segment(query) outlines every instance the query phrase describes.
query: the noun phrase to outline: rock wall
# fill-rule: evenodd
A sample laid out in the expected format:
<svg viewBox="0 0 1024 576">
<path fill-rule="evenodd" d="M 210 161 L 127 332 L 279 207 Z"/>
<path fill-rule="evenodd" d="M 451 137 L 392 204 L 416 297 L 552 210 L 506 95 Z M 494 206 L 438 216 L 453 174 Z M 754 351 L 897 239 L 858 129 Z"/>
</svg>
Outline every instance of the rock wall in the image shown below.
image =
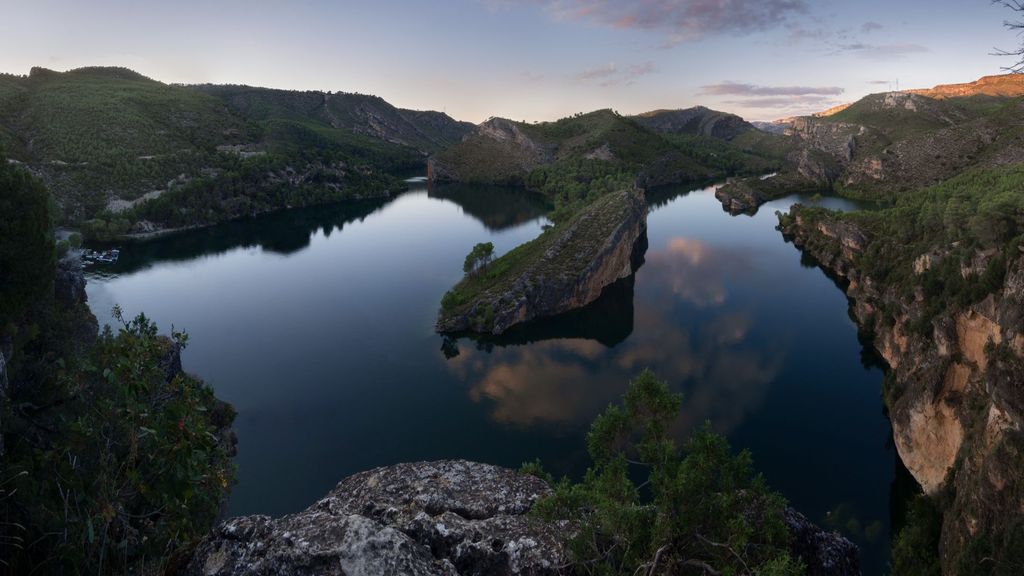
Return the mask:
<svg viewBox="0 0 1024 576">
<path fill-rule="evenodd" d="M 550 486 L 538 478 L 490 465 L 458 460 L 404 464 L 370 470 L 344 479 L 325 497 L 302 512 L 275 519 L 264 516 L 233 518 L 221 524 L 199 544 L 185 572 L 186 576 L 335 575 L 542 575 L 568 573 L 572 561 L 564 543 L 572 528 L 566 524 L 546 522 L 526 516 L 536 501 L 551 492 Z M 836 534 L 822 531 L 797 512 L 787 508 L 784 518 L 793 536 L 792 552 L 805 561 L 810 576 L 852 576 L 860 573 L 856 546 Z"/>
<path fill-rule="evenodd" d="M 443 333 L 471 332 L 501 334 L 513 326 L 539 318 L 553 316 L 585 306 L 596 300 L 605 288 L 620 279 L 630 276 L 640 264 L 646 248 L 646 221 L 647 207 L 642 190 L 632 189 L 611 193 L 593 203 L 572 219 L 535 241 L 543 243 L 530 261 L 521 265 L 467 303 L 451 311 L 441 310 L 436 329 Z"/>
<path fill-rule="evenodd" d="M 855 268 L 855 260 L 869 240 L 850 223 L 831 221 L 828 216 L 805 217 L 801 207 L 795 207 L 781 227 L 785 236 L 814 258 L 843 286 L 851 301 L 851 312 L 863 330 L 873 335 L 874 347 L 890 366 L 895 382 L 885 393 L 896 447 L 903 463 L 927 493 L 948 502 L 942 534 L 943 573 L 953 574 L 965 549 L 980 539 L 993 547 L 993 555 L 1012 538 L 1019 538 L 1024 514 L 1024 348 L 1024 288 L 1023 258 L 1010 262 L 1003 288 L 980 302 L 961 310 L 948 310 L 931 321 L 927 332 L 917 327 L 927 307 L 920 293 L 909 299 L 900 297 L 894 288 L 881 285 Z"/>
</svg>

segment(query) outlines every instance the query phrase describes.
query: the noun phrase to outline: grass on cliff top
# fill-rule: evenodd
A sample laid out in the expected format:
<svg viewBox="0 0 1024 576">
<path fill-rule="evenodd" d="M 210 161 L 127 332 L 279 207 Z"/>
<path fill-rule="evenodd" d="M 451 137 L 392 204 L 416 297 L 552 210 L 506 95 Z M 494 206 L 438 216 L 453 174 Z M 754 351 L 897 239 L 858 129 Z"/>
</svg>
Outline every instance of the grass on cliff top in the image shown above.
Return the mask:
<svg viewBox="0 0 1024 576">
<path fill-rule="evenodd" d="M 512 288 L 512 283 L 523 274 L 527 274 L 534 280 L 559 276 L 576 276 L 593 261 L 588 256 L 597 252 L 607 239 L 609 232 L 624 222 L 630 210 L 628 194 L 632 191 L 618 191 L 603 195 L 567 221 L 544 231 L 540 236 L 511 250 L 480 271 L 466 276 L 447 293 L 442 300 L 442 313 L 454 315 L 467 311 L 481 298 L 491 300 Z"/>
</svg>

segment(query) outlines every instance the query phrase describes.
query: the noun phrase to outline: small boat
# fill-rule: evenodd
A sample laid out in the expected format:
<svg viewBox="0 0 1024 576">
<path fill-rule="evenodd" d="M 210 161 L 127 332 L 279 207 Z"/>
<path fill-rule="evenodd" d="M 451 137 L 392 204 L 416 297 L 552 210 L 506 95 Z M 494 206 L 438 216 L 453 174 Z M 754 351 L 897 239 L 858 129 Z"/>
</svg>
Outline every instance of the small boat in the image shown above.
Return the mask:
<svg viewBox="0 0 1024 576">
<path fill-rule="evenodd" d="M 96 262 L 111 263 L 117 262 L 120 253 L 118 248 L 100 252 L 92 250 L 85 251 L 83 255 L 86 259 L 91 260 Z"/>
</svg>

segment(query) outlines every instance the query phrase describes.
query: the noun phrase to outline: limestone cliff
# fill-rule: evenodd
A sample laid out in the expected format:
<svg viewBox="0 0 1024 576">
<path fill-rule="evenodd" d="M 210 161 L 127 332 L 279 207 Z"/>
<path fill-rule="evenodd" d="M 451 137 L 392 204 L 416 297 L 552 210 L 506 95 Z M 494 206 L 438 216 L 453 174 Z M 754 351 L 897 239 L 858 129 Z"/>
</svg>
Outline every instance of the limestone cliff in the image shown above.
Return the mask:
<svg viewBox="0 0 1024 576">
<path fill-rule="evenodd" d="M 401 464 L 363 472 L 344 479 L 328 495 L 304 511 L 274 520 L 264 515 L 228 519 L 207 536 L 197 548 L 184 573 L 189 576 L 332 575 L 455 575 L 459 574 L 546 575 L 569 573 L 572 559 L 564 543 L 572 531 L 571 525 L 526 516 L 538 499 L 551 493 L 551 488 L 541 479 L 494 466 L 460 460 Z M 838 534 L 825 532 L 791 509 L 785 509 L 785 521 L 792 535 L 791 552 L 805 562 L 810 576 L 854 576 L 860 573 L 856 547 Z"/>
<path fill-rule="evenodd" d="M 639 265 L 646 247 L 646 203 L 641 189 L 630 189 L 607 194 L 582 210 L 569 221 L 547 231 L 538 238 L 512 251 L 483 270 L 466 278 L 450 292 L 439 315 L 437 330 L 444 333 L 471 332 L 501 334 L 511 327 L 534 319 L 552 316 L 582 307 L 596 300 L 607 286 L 632 274 Z"/>
<path fill-rule="evenodd" d="M 918 89 L 906 90 L 905 92 L 937 99 L 975 96 L 979 95 L 997 97 L 1013 97 L 1024 96 L 1024 79 L 1019 74 L 1011 73 L 1010 74 L 986 76 L 972 82 L 956 84 L 938 85 L 929 89 Z"/>
<path fill-rule="evenodd" d="M 944 574 L 954 574 L 962 556 L 969 547 L 985 546 L 994 562 L 1003 562 L 1018 538 L 1024 515 L 1024 351 L 1024 259 L 1019 255 L 1008 263 L 1003 285 L 981 301 L 965 307 L 952 306 L 932 317 L 921 290 L 909 296 L 860 272 L 855 262 L 873 239 L 852 224 L 796 205 L 780 227 L 786 237 L 811 256 L 843 286 L 851 301 L 851 312 L 863 330 L 873 335 L 874 346 L 892 370 L 885 394 L 899 456 L 926 493 L 950 502 L 945 508 L 941 545 Z M 942 253 L 921 254 L 914 262 L 914 274 L 921 274 L 943 257 Z M 974 273 L 971 265 L 961 271 L 967 276 Z M 985 260 L 986 254 L 977 254 L 975 259 Z"/>
</svg>

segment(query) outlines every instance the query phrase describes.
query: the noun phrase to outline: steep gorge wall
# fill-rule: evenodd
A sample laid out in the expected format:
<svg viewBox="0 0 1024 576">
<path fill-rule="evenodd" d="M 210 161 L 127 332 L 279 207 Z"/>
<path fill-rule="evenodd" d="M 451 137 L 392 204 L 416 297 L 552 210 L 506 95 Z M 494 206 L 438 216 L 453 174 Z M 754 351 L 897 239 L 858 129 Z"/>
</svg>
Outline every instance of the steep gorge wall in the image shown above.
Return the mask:
<svg viewBox="0 0 1024 576">
<path fill-rule="evenodd" d="M 901 298 L 894 288 L 883 286 L 857 269 L 854 261 L 870 240 L 853 225 L 817 215 L 808 219 L 801 208 L 796 206 L 781 227 L 784 235 L 816 260 L 843 285 L 851 303 L 851 312 L 863 330 L 872 334 L 875 348 L 890 366 L 892 374 L 885 393 L 896 446 L 902 461 L 927 493 L 946 503 L 941 543 L 943 572 L 954 575 L 961 557 L 971 546 L 990 549 L 995 562 L 1002 562 L 1024 531 L 1024 367 L 1024 257 L 1010 262 L 1003 286 L 985 299 L 963 309 L 950 309 L 927 322 L 921 321 L 928 307 L 919 290 L 912 299 Z M 919 274 L 930 264 L 929 255 L 922 255 L 914 266 Z"/>
</svg>

